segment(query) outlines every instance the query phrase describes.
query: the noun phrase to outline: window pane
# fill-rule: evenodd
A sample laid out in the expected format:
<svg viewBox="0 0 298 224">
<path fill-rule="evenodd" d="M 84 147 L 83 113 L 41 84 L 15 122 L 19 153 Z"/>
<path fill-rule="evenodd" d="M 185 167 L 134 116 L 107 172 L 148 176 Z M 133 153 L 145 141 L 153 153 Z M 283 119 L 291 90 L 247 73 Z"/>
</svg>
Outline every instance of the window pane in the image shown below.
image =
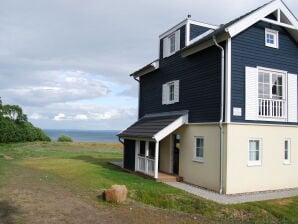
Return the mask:
<svg viewBox="0 0 298 224">
<path fill-rule="evenodd" d="M 169 100 L 172 101 L 174 100 L 174 84 L 170 84 L 169 89 Z"/>
<path fill-rule="evenodd" d="M 151 157 L 155 157 L 155 142 L 149 142 L 149 156 Z"/>
<path fill-rule="evenodd" d="M 139 155 L 144 156 L 145 156 L 145 141 L 140 141 L 140 151 Z"/>
<path fill-rule="evenodd" d="M 259 143 L 260 145 L 259 140 L 249 140 L 249 161 L 259 161 L 260 159 L 259 145 Z"/>
<path fill-rule="evenodd" d="M 170 38 L 170 51 L 171 53 L 175 51 L 175 35 L 172 35 Z"/>
<path fill-rule="evenodd" d="M 196 157 L 203 157 L 204 153 L 203 150 L 204 152 L 204 140 L 201 138 L 197 138 L 196 141 Z"/>
<path fill-rule="evenodd" d="M 270 74 L 268 73 L 264 73 L 264 83 L 265 83 L 269 84 L 270 82 Z"/>
</svg>

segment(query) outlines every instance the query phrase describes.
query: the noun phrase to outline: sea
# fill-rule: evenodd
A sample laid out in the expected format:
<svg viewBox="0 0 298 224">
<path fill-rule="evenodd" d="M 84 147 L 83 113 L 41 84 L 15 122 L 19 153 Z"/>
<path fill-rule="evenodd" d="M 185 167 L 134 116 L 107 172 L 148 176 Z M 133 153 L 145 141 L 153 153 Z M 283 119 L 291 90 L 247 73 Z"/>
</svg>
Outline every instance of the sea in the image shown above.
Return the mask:
<svg viewBox="0 0 298 224">
<path fill-rule="evenodd" d="M 50 137 L 52 141 L 56 141 L 60 137 L 58 136 L 65 135 L 69 136 L 76 142 L 119 142 L 118 138 L 116 135 L 121 132 L 119 131 L 121 130 L 75 130 L 47 129 L 42 130 Z"/>
</svg>

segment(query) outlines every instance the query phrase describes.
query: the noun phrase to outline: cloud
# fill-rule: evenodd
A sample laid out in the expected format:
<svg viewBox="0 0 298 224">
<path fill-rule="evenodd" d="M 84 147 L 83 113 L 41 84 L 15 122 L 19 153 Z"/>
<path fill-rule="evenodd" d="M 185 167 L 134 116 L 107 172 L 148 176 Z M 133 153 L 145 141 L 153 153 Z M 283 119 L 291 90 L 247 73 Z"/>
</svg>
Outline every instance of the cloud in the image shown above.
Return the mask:
<svg viewBox="0 0 298 224">
<path fill-rule="evenodd" d="M 24 1 L 12 0 L 1 2 L 0 15 L 0 95 L 5 103 L 21 105 L 33 123 L 43 128 L 117 129 L 123 129 L 137 119 L 137 106 L 138 84 L 128 75 L 158 57 L 158 35 L 184 19 L 188 14 L 192 14 L 192 19 L 218 25 L 229 21 L 269 1 L 270 0 L 222 0 L 219 5 L 217 0 L 202 1 L 192 0 L 165 0 L 161 1 L 133 0 L 120 1 L 112 0 L 84 0 L 59 0 L 43 1 L 29 0 Z M 284 0 L 296 16 L 298 15 L 298 6 L 294 0 Z"/>
</svg>

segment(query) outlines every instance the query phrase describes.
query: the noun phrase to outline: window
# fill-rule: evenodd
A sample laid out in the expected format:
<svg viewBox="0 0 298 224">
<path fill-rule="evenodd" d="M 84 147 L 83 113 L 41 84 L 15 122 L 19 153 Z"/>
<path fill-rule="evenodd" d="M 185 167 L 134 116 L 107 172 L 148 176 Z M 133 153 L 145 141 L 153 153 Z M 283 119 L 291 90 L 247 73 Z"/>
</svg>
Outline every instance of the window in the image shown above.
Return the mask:
<svg viewBox="0 0 298 224">
<path fill-rule="evenodd" d="M 285 116 L 285 88 L 284 73 L 274 71 L 264 70 L 259 70 L 258 77 L 258 90 L 259 112 L 259 116 L 265 117 L 282 118 Z"/>
<path fill-rule="evenodd" d="M 195 140 L 195 156 L 194 160 L 199 162 L 203 162 L 204 154 L 204 141 L 203 137 L 196 137 Z"/>
<path fill-rule="evenodd" d="M 140 145 L 139 156 L 143 156 L 144 157 L 145 156 L 146 148 L 146 142 L 144 141 L 140 141 Z"/>
<path fill-rule="evenodd" d="M 149 142 L 149 151 L 148 156 L 152 158 L 155 158 L 155 142 Z"/>
<path fill-rule="evenodd" d="M 163 58 L 168 57 L 174 54 L 175 53 L 180 50 L 180 30 L 178 30 L 163 38 Z"/>
<path fill-rule="evenodd" d="M 164 105 L 171 104 L 179 102 L 179 80 L 174 80 L 176 81 L 173 81 L 163 84 L 162 89 L 162 104 Z"/>
<path fill-rule="evenodd" d="M 279 47 L 278 32 L 279 31 L 269 29 L 265 29 L 265 44 L 266 46 L 274 48 L 278 48 Z"/>
<path fill-rule="evenodd" d="M 261 149 L 260 140 L 256 139 L 250 139 L 249 142 L 249 154 L 248 165 L 250 166 L 257 165 L 261 165 L 261 156 L 260 151 Z"/>
<path fill-rule="evenodd" d="M 291 140 L 288 139 L 284 140 L 284 162 L 285 164 L 289 164 L 290 162 L 290 141 Z"/>
<path fill-rule="evenodd" d="M 176 50 L 175 45 L 175 34 L 174 34 L 169 37 L 170 49 L 170 53 L 171 53 L 175 52 L 175 48 Z"/>
</svg>

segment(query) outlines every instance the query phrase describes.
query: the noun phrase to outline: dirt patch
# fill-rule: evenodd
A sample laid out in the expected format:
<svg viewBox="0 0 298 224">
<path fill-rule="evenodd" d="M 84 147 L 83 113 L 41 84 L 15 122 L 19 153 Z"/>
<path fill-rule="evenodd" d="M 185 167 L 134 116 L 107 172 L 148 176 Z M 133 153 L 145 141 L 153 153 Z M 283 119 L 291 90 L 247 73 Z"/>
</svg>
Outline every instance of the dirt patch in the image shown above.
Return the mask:
<svg viewBox="0 0 298 224">
<path fill-rule="evenodd" d="M 4 158 L 6 160 L 13 160 L 14 158 L 4 154 L 0 154 L 0 158 Z"/>
<path fill-rule="evenodd" d="M 169 223 L 173 224 L 177 223 L 198 223 L 199 217 L 193 216 L 186 214 L 167 210 L 159 209 L 131 201 L 121 205 L 110 204 L 96 201 L 96 195 L 80 195 L 72 191 L 66 186 L 40 177 L 45 175 L 45 174 L 33 169 L 15 166 L 8 174 L 9 178 L 4 187 L 0 188 L 0 201 L 5 202 L 2 206 L 2 210 L 0 210 L 0 215 L 5 216 L 5 219 L 1 218 L 0 224 L 21 223 L 40 224 L 57 223 L 86 224 L 90 223 L 95 224 L 99 223 L 103 224 L 107 223 L 111 224 L 120 223 L 126 224 L 137 223 L 142 223 L 146 224 L 153 223 Z M 200 219 L 200 223 L 213 223 L 208 220 Z"/>
<path fill-rule="evenodd" d="M 283 206 L 288 205 L 292 203 L 293 203 L 293 199 L 291 198 L 283 198 L 285 199 L 274 200 L 274 204 L 277 205 L 275 204 Z"/>
</svg>

